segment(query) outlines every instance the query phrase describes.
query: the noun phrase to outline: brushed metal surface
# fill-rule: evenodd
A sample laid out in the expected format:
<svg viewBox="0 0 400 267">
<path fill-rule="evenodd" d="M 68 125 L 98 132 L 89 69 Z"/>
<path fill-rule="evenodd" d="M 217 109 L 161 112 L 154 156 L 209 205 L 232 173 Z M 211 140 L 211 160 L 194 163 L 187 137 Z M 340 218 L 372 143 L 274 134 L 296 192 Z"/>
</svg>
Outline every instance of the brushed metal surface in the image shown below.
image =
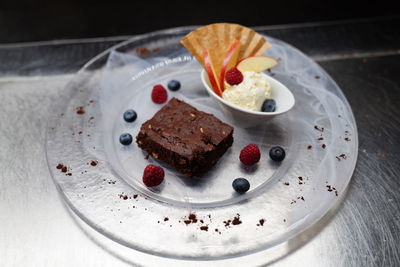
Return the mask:
<svg viewBox="0 0 400 267">
<path fill-rule="evenodd" d="M 341 57 L 343 51 L 337 50 L 337 56 L 320 63 L 342 88 L 352 107 L 358 124 L 360 146 L 358 162 L 350 186 L 342 204 L 319 223 L 285 245 L 283 256 L 276 255 L 267 261 L 273 266 L 400 266 L 400 160 L 400 79 L 398 73 L 400 66 L 400 56 L 393 54 L 387 56 L 365 53 L 362 58 Z M 44 153 L 44 134 L 49 108 L 71 75 L 45 75 L 39 70 L 47 68 L 46 61 L 24 59 L 28 65 L 37 67 L 38 76 L 0 77 L 0 266 L 131 266 L 139 255 L 127 250 L 93 231 L 68 212 L 60 198 L 47 169 Z M 358 46 L 345 48 L 358 54 L 364 51 Z M 75 50 L 75 58 L 86 57 Z M 6 67 L 6 61 L 2 61 L 2 68 Z M 394 35 L 385 38 L 399 38 Z M 149 265 L 156 264 L 149 259 Z"/>
</svg>

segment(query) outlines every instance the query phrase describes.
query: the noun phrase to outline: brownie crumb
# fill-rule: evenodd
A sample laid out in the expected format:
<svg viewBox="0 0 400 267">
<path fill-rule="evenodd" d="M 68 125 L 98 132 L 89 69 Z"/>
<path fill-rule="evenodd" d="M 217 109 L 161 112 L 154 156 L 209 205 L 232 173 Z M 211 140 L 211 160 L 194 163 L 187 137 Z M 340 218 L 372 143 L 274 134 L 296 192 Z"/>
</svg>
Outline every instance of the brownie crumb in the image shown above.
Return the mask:
<svg viewBox="0 0 400 267">
<path fill-rule="evenodd" d="M 68 172 L 70 173 L 65 174 L 68 176 L 72 176 L 72 173 Z"/>
<path fill-rule="evenodd" d="M 65 173 L 66 173 L 68 169 L 67 168 L 66 166 L 63 166 L 61 169 L 62 172 Z"/>
<path fill-rule="evenodd" d="M 259 226 L 263 226 L 265 222 L 265 219 L 260 219 L 259 222 Z"/>
<path fill-rule="evenodd" d="M 189 221 L 190 220 L 194 223 L 198 222 L 197 221 L 196 215 L 194 214 L 189 214 L 188 219 L 189 217 Z"/>
<path fill-rule="evenodd" d="M 169 219 L 170 218 L 166 217 L 165 216 L 164 221 L 168 221 Z"/>
<path fill-rule="evenodd" d="M 347 141 L 351 141 L 351 139 L 347 137 L 345 137 L 344 140 Z"/>
<path fill-rule="evenodd" d="M 327 147 L 325 146 L 327 145 L 323 144 L 320 146 L 324 149 Z"/>
<path fill-rule="evenodd" d="M 200 230 L 204 231 L 208 231 L 208 226 L 202 226 L 201 225 Z"/>
<path fill-rule="evenodd" d="M 128 196 L 123 194 L 124 193 L 118 195 L 120 199 L 127 200 L 128 198 Z"/>
<path fill-rule="evenodd" d="M 310 146 L 309 144 L 307 147 L 308 150 L 311 150 L 312 148 L 311 144 Z"/>
<path fill-rule="evenodd" d="M 138 196 L 138 194 L 134 194 L 133 197 L 135 200 Z"/>
<path fill-rule="evenodd" d="M 347 158 L 345 154 L 343 154 L 339 155 L 340 158 L 345 159 Z"/>
<path fill-rule="evenodd" d="M 99 161 L 95 161 L 93 159 L 90 163 L 91 166 L 97 166 L 98 162 Z"/>
<path fill-rule="evenodd" d="M 240 221 L 240 216 L 238 213 L 236 217 L 234 217 L 234 219 L 232 221 L 232 225 L 237 225 L 242 223 L 241 219 Z"/>
<path fill-rule="evenodd" d="M 326 185 L 327 191 L 330 192 L 336 191 L 336 188 L 330 185 Z"/>
<path fill-rule="evenodd" d="M 283 219 L 283 222 L 286 222 L 286 219 Z"/>
<path fill-rule="evenodd" d="M 316 79 L 320 79 L 320 76 L 316 75 L 315 78 Z"/>
<path fill-rule="evenodd" d="M 85 111 L 83 106 L 78 107 L 76 109 L 76 113 L 79 115 L 81 115 L 85 114 Z"/>
<path fill-rule="evenodd" d="M 191 213 L 191 215 L 190 213 L 187 220 L 184 220 L 184 223 L 187 225 L 193 223 L 197 223 L 197 218 L 195 214 Z"/>
<path fill-rule="evenodd" d="M 146 47 L 138 47 L 140 48 L 136 48 L 136 52 L 138 55 L 145 56 L 150 50 Z"/>
<path fill-rule="evenodd" d="M 289 186 L 289 182 L 284 182 L 284 185 Z"/>
<path fill-rule="evenodd" d="M 226 227 L 230 226 L 231 220 L 226 220 L 228 221 L 223 221 L 223 222 L 225 226 Z"/>
<path fill-rule="evenodd" d="M 324 138 L 322 137 L 320 137 L 316 140 L 324 140 Z"/>
<path fill-rule="evenodd" d="M 315 129 L 321 132 L 325 131 L 324 130 L 324 128 L 322 127 L 318 127 L 320 126 L 315 125 L 314 128 Z"/>
<path fill-rule="evenodd" d="M 56 166 L 57 169 L 61 169 L 65 166 L 63 164 L 59 164 Z"/>
</svg>

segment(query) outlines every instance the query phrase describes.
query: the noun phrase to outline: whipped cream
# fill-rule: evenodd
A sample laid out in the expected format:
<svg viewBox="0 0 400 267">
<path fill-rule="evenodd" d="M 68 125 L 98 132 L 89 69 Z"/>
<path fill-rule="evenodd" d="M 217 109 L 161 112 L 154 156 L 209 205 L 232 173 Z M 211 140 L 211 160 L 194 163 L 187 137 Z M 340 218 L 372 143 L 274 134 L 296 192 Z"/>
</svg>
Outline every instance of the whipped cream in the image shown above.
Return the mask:
<svg viewBox="0 0 400 267">
<path fill-rule="evenodd" d="M 246 71 L 242 73 L 243 75 L 243 80 L 240 84 L 236 85 L 230 85 L 226 83 L 226 88 L 222 95 L 223 99 L 233 104 L 246 109 L 253 111 L 261 111 L 261 107 L 265 99 L 270 98 L 271 92 L 271 87 L 267 79 L 260 73 L 255 72 L 251 71 Z"/>
</svg>

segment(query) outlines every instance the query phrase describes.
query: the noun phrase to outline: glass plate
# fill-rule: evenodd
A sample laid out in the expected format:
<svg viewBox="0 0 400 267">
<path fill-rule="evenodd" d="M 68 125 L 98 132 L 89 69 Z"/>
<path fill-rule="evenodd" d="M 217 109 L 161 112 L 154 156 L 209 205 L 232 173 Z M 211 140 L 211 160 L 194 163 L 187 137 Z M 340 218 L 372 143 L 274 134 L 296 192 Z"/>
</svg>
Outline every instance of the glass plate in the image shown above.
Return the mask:
<svg viewBox="0 0 400 267">
<path fill-rule="evenodd" d="M 181 89 L 175 92 L 168 91 L 169 98 L 176 97 L 206 112 L 212 113 L 223 121 L 232 124 L 208 95 L 200 80 L 201 67 L 179 43 L 180 38 L 193 28 L 178 28 L 135 37 L 112 48 L 95 57 L 80 70 L 66 87 L 61 98 L 55 102 L 54 118 L 49 122 L 46 145 L 48 165 L 58 189 L 72 210 L 91 227 L 111 239 L 127 247 L 156 256 L 184 260 L 204 261 L 230 259 L 270 249 L 296 236 L 318 220 L 332 208 L 348 185 L 356 163 L 358 148 L 356 124 L 350 107 L 336 83 L 312 60 L 290 45 L 268 36 L 273 47 L 265 54 L 279 59 L 279 65 L 268 73 L 288 87 L 295 96 L 296 105 L 289 113 L 279 116 L 259 127 L 246 129 L 234 126 L 234 144 L 211 171 L 201 178 L 185 178 L 163 163 L 150 158 L 135 144 L 123 147 L 119 142 L 119 134 L 127 132 L 135 137 L 142 123 L 150 118 L 162 105 L 154 104 L 149 97 L 154 84 L 166 85 L 170 79 L 181 81 Z M 146 188 L 141 180 L 144 167 L 150 163 L 162 165 L 166 172 L 165 182 L 155 189 Z M 253 168 L 244 168 L 238 159 L 241 148 L 250 143 L 258 144 L 261 149 L 261 161 Z M 237 195 L 231 187 L 233 178 L 246 177 L 252 185 L 247 194 Z M 275 144 L 285 148 L 288 157 L 280 164 L 270 161 L 268 151 Z M 122 118 L 123 111 L 134 108 L 139 115 L 134 123 L 126 123 Z"/>
</svg>

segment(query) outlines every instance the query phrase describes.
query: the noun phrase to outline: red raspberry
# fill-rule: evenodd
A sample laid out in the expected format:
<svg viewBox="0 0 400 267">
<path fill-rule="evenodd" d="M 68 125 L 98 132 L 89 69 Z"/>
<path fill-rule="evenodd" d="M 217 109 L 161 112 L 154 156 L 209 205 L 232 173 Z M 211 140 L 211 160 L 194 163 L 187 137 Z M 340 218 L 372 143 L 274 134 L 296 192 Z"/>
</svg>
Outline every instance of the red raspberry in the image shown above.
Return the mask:
<svg viewBox="0 0 400 267">
<path fill-rule="evenodd" d="M 243 76 L 241 72 L 235 67 L 233 67 L 226 72 L 225 77 L 227 83 L 231 85 L 235 85 L 240 84 L 243 80 Z"/>
<path fill-rule="evenodd" d="M 242 163 L 248 166 L 254 165 L 255 163 L 259 162 L 261 156 L 260 151 L 257 145 L 253 144 L 249 144 L 241 150 L 239 158 Z"/>
<path fill-rule="evenodd" d="M 164 178 L 164 172 L 163 168 L 160 167 L 152 164 L 149 164 L 144 170 L 142 179 L 144 184 L 148 187 L 152 187 L 161 184 Z"/>
<path fill-rule="evenodd" d="M 162 85 L 158 84 L 159 85 L 155 85 L 153 88 L 151 96 L 154 103 L 159 104 L 161 104 L 167 101 L 168 95 L 166 90 Z"/>
</svg>

